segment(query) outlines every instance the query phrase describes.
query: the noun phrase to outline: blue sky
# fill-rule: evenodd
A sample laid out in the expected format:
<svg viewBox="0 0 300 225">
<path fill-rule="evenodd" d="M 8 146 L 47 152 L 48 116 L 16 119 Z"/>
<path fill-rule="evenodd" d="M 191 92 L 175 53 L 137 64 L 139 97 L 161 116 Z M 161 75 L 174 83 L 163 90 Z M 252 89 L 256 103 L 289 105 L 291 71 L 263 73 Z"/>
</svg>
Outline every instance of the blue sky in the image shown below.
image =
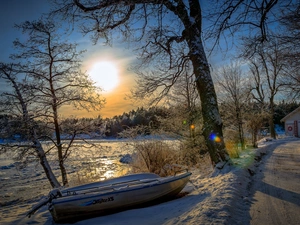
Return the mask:
<svg viewBox="0 0 300 225">
<path fill-rule="evenodd" d="M 134 108 L 130 101 L 124 101 L 124 96 L 130 94 L 130 89 L 133 86 L 135 77 L 134 74 L 127 69 L 132 61 L 135 60 L 135 55 L 130 50 L 125 48 L 115 40 L 113 47 L 105 46 L 99 41 L 97 45 L 93 46 L 88 36 L 84 37 L 81 34 L 77 33 L 72 35 L 73 40 L 80 44 L 80 47 L 87 50 L 84 56 L 83 61 L 84 70 L 88 70 L 89 66 L 97 61 L 105 60 L 112 61 L 117 64 L 122 70 L 121 75 L 122 85 L 120 85 L 114 93 L 110 93 L 105 96 L 107 99 L 107 104 L 101 113 L 105 117 L 121 114 Z M 17 38 L 22 38 L 21 31 L 14 28 L 14 24 L 19 24 L 28 20 L 30 21 L 39 19 L 42 14 L 50 11 L 51 3 L 47 0 L 1 0 L 0 17 L 0 26 L 1 30 L 0 41 L 0 61 L 8 63 L 9 57 L 13 50 L 13 46 L 12 42 Z M 215 65 L 223 61 L 224 63 L 224 58 L 219 54 L 213 56 L 213 59 L 209 59 L 210 63 Z M 97 112 L 93 117 L 98 115 Z"/>
<path fill-rule="evenodd" d="M 34 20 L 39 18 L 41 14 L 47 12 L 50 6 L 49 2 L 46 0 L 11 0 L 7 1 L 5 0 L 1 0 L 0 17 L 0 26 L 1 30 L 0 41 L 0 61 L 6 61 L 13 47 L 12 44 L 13 40 L 20 36 L 20 32 L 14 28 L 14 24 L 18 24 L 23 22 L 27 20 Z"/>
<path fill-rule="evenodd" d="M 115 44 L 114 47 L 105 46 L 100 42 L 95 46 L 92 45 L 88 36 L 83 38 L 81 34 L 77 33 L 71 36 L 72 38 L 76 37 L 75 41 L 80 44 L 80 48 L 87 50 L 83 58 L 83 70 L 88 70 L 88 67 L 94 62 L 103 60 L 112 61 L 119 66 L 121 71 L 120 78 L 123 84 L 113 93 L 104 94 L 107 100 L 107 105 L 100 113 L 104 117 L 108 117 L 121 114 L 130 110 L 134 107 L 128 102 L 124 101 L 124 96 L 130 93 L 129 86 L 133 83 L 134 75 L 127 70 L 130 65 L 130 63 L 134 58 L 133 54 L 126 49 L 121 47 L 120 45 Z M 48 12 L 51 6 L 48 0 L 8 0 L 10 1 L 1 0 L 0 17 L 0 26 L 1 30 L 0 41 L 0 62 L 9 62 L 9 56 L 13 51 L 13 41 L 17 38 L 22 39 L 22 33 L 18 29 L 14 28 L 14 24 L 19 24 L 27 20 L 30 21 L 39 19 L 42 14 Z M 96 112 L 87 114 L 90 116 L 98 116 L 99 112 Z M 69 112 L 73 113 L 78 116 L 74 111 L 66 110 Z M 0 83 L 1 87 L 4 83 Z M 80 114 L 84 112 L 79 112 Z"/>
</svg>

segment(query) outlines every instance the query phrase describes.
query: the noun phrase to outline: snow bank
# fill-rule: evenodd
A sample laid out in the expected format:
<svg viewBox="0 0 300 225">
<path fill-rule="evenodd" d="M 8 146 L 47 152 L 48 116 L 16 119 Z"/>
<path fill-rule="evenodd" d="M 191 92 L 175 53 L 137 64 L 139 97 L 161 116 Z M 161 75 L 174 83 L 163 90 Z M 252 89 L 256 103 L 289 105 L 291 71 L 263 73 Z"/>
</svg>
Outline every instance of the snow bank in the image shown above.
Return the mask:
<svg viewBox="0 0 300 225">
<path fill-rule="evenodd" d="M 251 172 L 255 173 L 256 169 L 260 163 L 263 163 L 265 159 L 264 155 L 268 155 L 279 144 L 284 140 L 276 140 L 270 141 L 262 140 L 259 144 L 259 148 L 245 151 L 241 154 L 239 159 L 233 160 L 231 165 L 226 165 L 223 170 L 213 170 L 207 161 L 203 163 L 201 168 L 194 169 L 192 172 L 191 182 L 184 189 L 180 198 L 149 207 L 129 210 L 114 214 L 76 222 L 74 225 L 96 225 L 138 224 L 148 225 L 166 224 L 164 225 L 183 224 L 245 224 L 250 218 L 248 210 L 251 203 L 249 199 L 248 192 L 249 187 L 253 181 Z M 0 209 L 1 224 L 5 225 L 18 224 L 55 224 L 52 219 L 46 207 L 44 207 L 29 219 L 24 216 L 37 199 L 30 201 L 20 201 L 18 204 L 12 203 Z"/>
</svg>

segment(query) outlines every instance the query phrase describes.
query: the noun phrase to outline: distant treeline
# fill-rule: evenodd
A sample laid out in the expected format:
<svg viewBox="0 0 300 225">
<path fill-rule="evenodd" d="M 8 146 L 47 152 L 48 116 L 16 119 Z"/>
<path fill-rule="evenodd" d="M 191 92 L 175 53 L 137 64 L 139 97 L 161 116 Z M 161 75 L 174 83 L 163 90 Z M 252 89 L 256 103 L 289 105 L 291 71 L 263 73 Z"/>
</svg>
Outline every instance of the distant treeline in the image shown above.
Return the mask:
<svg viewBox="0 0 300 225">
<path fill-rule="evenodd" d="M 132 128 L 138 126 L 143 126 L 148 127 L 152 129 L 159 129 L 161 126 L 161 119 L 169 117 L 169 109 L 162 107 L 152 107 L 148 109 L 141 107 L 136 110 L 132 110 L 129 112 L 125 112 L 121 115 L 117 115 L 111 118 L 107 118 L 103 119 L 100 117 L 94 119 L 100 129 L 98 132 L 101 132 L 106 137 L 118 137 L 121 132 L 129 128 Z M 150 129 L 146 130 L 144 134 L 150 134 Z"/>
<path fill-rule="evenodd" d="M 99 116 L 96 118 L 68 118 L 61 121 L 62 129 L 62 133 L 67 137 L 75 132 L 78 135 L 86 134 L 92 137 L 107 138 L 114 138 L 119 137 L 119 134 L 127 129 L 142 126 L 148 127 L 148 129 L 144 129 L 142 135 L 148 135 L 155 130 L 165 130 L 168 125 L 162 123 L 162 121 L 170 120 L 170 124 L 174 119 L 174 112 L 177 108 L 156 107 L 152 107 L 148 109 L 142 107 L 135 110 L 125 112 L 121 115 L 117 115 L 111 118 L 103 118 Z M 26 133 L 23 132 L 23 127 L 22 118 L 17 118 L 10 115 L 0 115 L 0 139 L 26 139 Z M 276 103 L 274 123 L 283 125 L 280 121 L 282 118 L 300 106 L 300 104 L 295 102 L 291 103 L 281 102 L 277 104 Z M 52 124 L 48 124 L 46 121 L 36 120 L 35 125 L 41 137 L 52 136 L 53 132 Z M 268 126 L 267 121 L 263 126 Z M 185 129 L 190 129 L 187 125 Z"/>
<path fill-rule="evenodd" d="M 109 138 L 115 138 L 119 136 L 119 133 L 129 128 L 140 126 L 150 127 L 157 130 L 160 126 L 160 121 L 159 119 L 168 117 L 169 109 L 162 107 L 152 107 L 146 110 L 142 107 L 135 110 L 131 110 L 130 112 L 125 112 L 121 115 L 117 115 L 111 118 L 102 118 L 100 115 L 96 118 L 71 118 L 63 119 L 61 123 L 63 138 L 67 138 L 76 132 L 76 135 L 79 136 L 84 134 L 89 135 L 92 137 Z M 0 115 L 0 139 L 22 140 L 26 140 L 26 133 L 23 124 L 25 124 L 21 117 L 17 117 L 5 114 L 6 115 Z M 35 120 L 35 126 L 39 135 L 43 138 L 51 137 L 53 132 L 53 124 L 40 120 Z M 150 129 L 145 131 L 144 135 L 150 134 Z"/>
</svg>

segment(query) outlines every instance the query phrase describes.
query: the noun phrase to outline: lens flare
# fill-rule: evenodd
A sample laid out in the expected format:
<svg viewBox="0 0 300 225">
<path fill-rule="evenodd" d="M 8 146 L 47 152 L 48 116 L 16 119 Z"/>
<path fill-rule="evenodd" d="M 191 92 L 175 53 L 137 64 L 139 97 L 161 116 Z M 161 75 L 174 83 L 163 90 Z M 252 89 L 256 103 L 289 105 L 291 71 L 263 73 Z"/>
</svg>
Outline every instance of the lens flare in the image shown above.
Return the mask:
<svg viewBox="0 0 300 225">
<path fill-rule="evenodd" d="M 221 142 L 221 138 L 215 134 L 213 133 L 211 133 L 209 137 L 210 139 L 211 140 L 218 143 Z"/>
</svg>

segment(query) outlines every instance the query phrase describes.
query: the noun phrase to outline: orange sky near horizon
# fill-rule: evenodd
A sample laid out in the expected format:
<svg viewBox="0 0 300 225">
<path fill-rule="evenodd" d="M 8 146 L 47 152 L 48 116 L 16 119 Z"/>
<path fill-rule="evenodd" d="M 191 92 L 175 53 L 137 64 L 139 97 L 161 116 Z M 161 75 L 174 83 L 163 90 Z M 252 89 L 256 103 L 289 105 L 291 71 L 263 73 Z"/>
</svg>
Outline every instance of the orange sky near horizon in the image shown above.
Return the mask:
<svg viewBox="0 0 300 225">
<path fill-rule="evenodd" d="M 116 115 L 121 115 L 125 112 L 128 112 L 136 108 L 130 101 L 131 100 L 125 100 L 125 95 L 130 93 L 129 89 L 128 91 L 124 91 L 120 92 L 116 91 L 116 93 L 108 94 L 103 95 L 107 102 L 104 106 L 100 111 L 95 111 L 77 110 L 75 109 L 71 106 L 66 106 L 62 107 L 60 112 L 61 112 L 63 118 L 70 117 L 77 117 L 82 118 L 80 117 L 91 118 L 95 118 L 99 116 L 101 116 L 101 118 L 111 118 Z"/>
<path fill-rule="evenodd" d="M 103 92 L 102 94 L 106 101 L 104 108 L 98 112 L 93 112 L 79 111 L 70 106 L 63 106 L 60 111 L 62 117 L 67 117 L 72 116 L 93 118 L 99 115 L 104 118 L 122 114 L 136 108 L 130 100 L 124 100 L 125 96 L 130 94 L 130 90 L 135 84 L 135 74 L 129 71 L 128 69 L 136 59 L 136 57 L 132 51 L 122 39 L 116 40 L 117 39 L 111 40 L 112 47 L 105 45 L 105 40 L 100 40 L 94 45 L 88 35 L 84 36 L 80 33 L 79 29 L 75 29 L 73 33 L 65 34 L 68 36 L 62 36 L 67 40 L 78 44 L 77 50 L 87 50 L 83 53 L 82 64 L 82 71 L 89 71 L 94 64 L 102 61 L 106 61 L 114 63 L 118 70 L 119 84 L 111 92 L 107 93 Z M 1 20 L 0 53 L 0 61 L 6 62 L 10 54 L 13 53 L 13 41 L 17 38 L 22 39 L 24 35 L 18 30 L 14 28 L 14 25 L 27 21 L 37 20 L 44 13 L 49 12 L 50 6 L 49 2 L 45 0 L 40 1 L 32 0 L 21 1 L 19 0 L 12 0 L 10 1 L 3 1 L 1 8 L 1 12 L 0 16 Z"/>
<path fill-rule="evenodd" d="M 66 106 L 61 109 L 62 117 L 68 117 L 72 116 L 79 117 L 94 118 L 100 115 L 103 118 L 110 118 L 116 115 L 120 115 L 131 110 L 136 108 L 128 97 L 130 94 L 130 90 L 134 87 L 135 83 L 135 74 L 128 70 L 132 61 L 135 59 L 126 49 L 114 47 L 102 46 L 96 45 L 90 46 L 90 43 L 86 43 L 87 51 L 83 60 L 83 71 L 87 71 L 87 72 L 95 82 L 99 82 L 101 88 L 101 79 L 104 79 L 104 83 L 111 78 L 112 74 L 108 74 L 112 71 L 106 71 L 107 74 L 98 77 L 98 72 L 95 73 L 93 78 L 91 71 L 95 65 L 103 62 L 112 64 L 116 68 L 117 72 L 118 82 L 115 87 L 108 91 L 104 91 L 99 94 L 106 99 L 106 103 L 103 108 L 99 111 L 94 111 L 88 112 L 85 110 L 77 110 L 70 106 Z M 99 67 L 98 70 L 102 70 Z M 104 71 L 99 71 L 100 73 Z"/>
</svg>

